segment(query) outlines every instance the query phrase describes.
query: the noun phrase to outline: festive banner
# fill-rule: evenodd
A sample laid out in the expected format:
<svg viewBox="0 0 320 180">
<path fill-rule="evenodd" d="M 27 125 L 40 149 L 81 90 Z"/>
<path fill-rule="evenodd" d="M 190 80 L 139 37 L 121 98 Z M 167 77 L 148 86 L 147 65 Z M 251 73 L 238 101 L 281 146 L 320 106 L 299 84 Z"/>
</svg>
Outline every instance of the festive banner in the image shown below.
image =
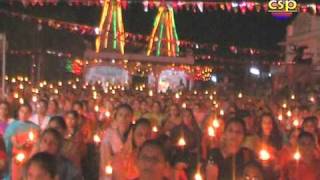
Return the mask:
<svg viewBox="0 0 320 180">
<path fill-rule="evenodd" d="M 230 12 L 245 14 L 249 12 L 267 12 L 270 8 L 270 4 L 275 4 L 278 2 L 274 0 L 264 2 L 246 1 L 239 1 L 241 2 L 233 1 L 219 1 L 183 0 L 122 0 L 121 5 L 124 9 L 128 7 L 129 4 L 138 3 L 143 4 L 145 11 L 152 9 L 157 8 L 163 5 L 168 5 L 172 7 L 175 11 L 179 11 L 183 10 L 190 11 L 197 13 L 201 13 L 205 11 L 220 10 Z M 21 2 L 26 6 L 30 5 L 34 6 L 55 5 L 58 3 L 66 3 L 71 6 L 73 5 L 77 6 L 81 5 L 88 6 L 103 6 L 105 1 L 109 2 L 111 0 L 7 0 L 12 3 L 17 2 Z M 301 3 L 297 0 L 286 0 L 287 4 L 295 4 L 296 6 L 297 12 L 314 14 L 315 15 L 320 15 L 320 2 L 314 3 L 316 2 Z"/>
</svg>

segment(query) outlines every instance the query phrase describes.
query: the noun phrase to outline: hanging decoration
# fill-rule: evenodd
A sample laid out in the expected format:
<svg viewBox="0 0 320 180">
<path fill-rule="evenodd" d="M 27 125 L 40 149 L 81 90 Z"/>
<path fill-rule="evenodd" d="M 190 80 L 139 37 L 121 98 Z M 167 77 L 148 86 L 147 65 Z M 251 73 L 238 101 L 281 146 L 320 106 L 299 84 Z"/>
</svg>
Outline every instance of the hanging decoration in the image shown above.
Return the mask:
<svg viewBox="0 0 320 180">
<path fill-rule="evenodd" d="M 119 49 L 122 54 L 124 54 L 125 39 L 125 35 L 124 26 L 122 20 L 122 11 L 121 0 L 106 0 L 104 3 L 99 28 L 99 34 L 96 40 L 96 52 L 100 52 L 103 48 L 108 48 L 109 43 L 112 43 L 112 49 Z"/>
<path fill-rule="evenodd" d="M 249 12 L 263 12 L 268 13 L 268 5 L 269 1 L 262 2 L 250 1 L 210 1 L 202 0 L 204 1 L 196 0 L 165 0 L 167 1 L 143 0 L 139 1 L 135 0 L 122 0 L 121 3 L 122 8 L 126 9 L 129 4 L 139 3 L 143 5 L 145 10 L 146 11 L 150 9 L 158 8 L 164 4 L 173 7 L 175 11 L 180 11 L 182 10 L 191 11 L 195 13 L 202 13 L 205 11 L 215 11 L 220 10 L 230 12 L 245 14 Z M 59 2 L 67 2 L 71 6 L 75 5 L 76 6 L 82 5 L 87 6 L 104 6 L 105 2 L 110 0 L 57 0 L 56 0 L 20 0 L 25 6 L 30 5 L 34 6 L 55 5 Z M 315 15 L 320 15 L 320 3 L 313 2 L 301 3 L 296 0 L 297 6 L 297 12 L 308 13 Z M 15 1 L 17 0 L 10 0 Z M 286 1 L 292 1 L 288 0 Z"/>
<path fill-rule="evenodd" d="M 147 54 L 148 56 L 152 55 L 150 54 L 155 51 L 155 54 L 158 56 L 163 55 L 176 57 L 174 56 L 179 56 L 179 41 L 175 24 L 173 7 L 169 6 L 160 6 L 156 17 L 153 24 L 153 28 L 149 41 L 148 45 Z"/>
<path fill-rule="evenodd" d="M 5 10 L 0 10 L 0 14 L 21 19 L 23 21 L 28 21 L 43 26 L 47 26 L 54 29 L 59 30 L 66 30 L 70 32 L 77 33 L 84 35 L 99 35 L 100 33 L 99 27 L 90 26 L 73 23 L 52 19 L 39 17 L 38 17 L 16 12 L 12 12 Z M 188 48 L 196 50 L 202 50 L 216 52 L 220 48 L 221 48 L 218 44 L 214 43 L 200 43 L 192 41 L 179 40 L 175 43 L 178 43 L 180 48 Z M 274 51 L 268 51 L 252 48 L 242 48 L 232 45 L 224 48 L 234 54 L 257 55 L 262 55 L 279 54 L 279 52 Z M 125 32 L 125 42 L 130 43 L 134 45 L 144 45 L 150 38 L 149 36 L 141 34 L 136 34 L 128 32 Z M 203 59 L 212 59 L 210 58 L 200 58 Z"/>
</svg>

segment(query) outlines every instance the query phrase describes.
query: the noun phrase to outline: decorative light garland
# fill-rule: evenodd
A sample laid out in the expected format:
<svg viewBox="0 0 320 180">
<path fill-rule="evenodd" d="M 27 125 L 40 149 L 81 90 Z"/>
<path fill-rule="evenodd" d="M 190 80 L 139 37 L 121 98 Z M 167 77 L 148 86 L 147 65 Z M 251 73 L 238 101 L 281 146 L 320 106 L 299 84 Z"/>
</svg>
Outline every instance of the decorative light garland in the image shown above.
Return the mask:
<svg viewBox="0 0 320 180">
<path fill-rule="evenodd" d="M 16 12 L 12 12 L 5 10 L 0 10 L 0 14 L 21 19 L 23 21 L 27 21 L 35 23 L 39 25 L 46 26 L 54 29 L 61 30 L 61 29 L 76 33 L 90 35 L 100 35 L 100 28 L 92 26 L 84 25 L 63 21 L 47 18 L 38 17 L 26 14 Z M 181 48 L 192 48 L 197 50 L 204 49 L 209 50 L 215 52 L 220 46 L 215 43 L 201 43 L 183 40 L 178 40 L 177 42 L 171 41 L 174 43 L 178 43 Z M 274 52 L 268 51 L 252 48 L 241 48 L 233 45 L 228 47 L 229 51 L 234 54 L 241 53 L 251 55 L 264 55 L 275 54 L 279 52 Z M 140 34 L 136 34 L 128 32 L 125 32 L 123 36 L 118 32 L 118 37 L 125 37 L 125 42 L 131 41 L 132 42 L 140 41 L 147 42 L 150 38 L 149 36 Z M 162 38 L 162 43 L 168 42 L 168 38 Z"/>
<path fill-rule="evenodd" d="M 117 45 L 118 46 L 121 53 L 124 54 L 125 38 L 125 33 L 122 18 L 122 11 L 121 0 L 111 0 L 109 1 L 105 1 L 104 4 L 100 22 L 99 29 L 99 34 L 96 40 L 96 51 L 98 52 L 103 48 L 108 48 L 108 42 L 111 38 L 112 39 L 113 45 L 113 49 L 117 49 Z M 112 23 L 112 28 L 110 31 L 111 25 Z M 109 35 L 110 32 L 110 37 Z"/>
<path fill-rule="evenodd" d="M 171 56 L 178 56 L 180 50 L 179 45 L 179 41 L 177 33 L 174 19 L 174 15 L 173 8 L 169 6 L 160 6 L 156 17 L 153 25 L 153 29 L 150 37 L 147 51 L 147 55 L 150 56 L 153 50 L 155 49 L 154 46 L 157 46 L 156 53 L 157 57 L 161 55 L 161 51 L 163 49 L 166 51 L 162 53 L 162 55 Z M 163 40 L 163 34 L 165 34 L 166 40 L 166 44 L 162 45 Z M 162 49 L 162 46 L 166 47 Z"/>
<path fill-rule="evenodd" d="M 175 11 L 184 10 L 196 12 L 200 12 L 201 13 L 205 11 L 215 10 L 219 10 L 244 14 L 248 12 L 268 12 L 268 1 L 266 2 L 245 1 L 239 2 L 233 1 L 229 2 L 221 1 L 216 2 L 212 1 L 205 1 L 189 0 L 191 1 L 185 0 L 165 0 L 167 1 L 159 0 L 121 0 L 121 6 L 126 9 L 129 4 L 139 3 L 143 5 L 145 10 L 156 8 L 165 4 L 171 6 Z M 103 5 L 105 1 L 109 2 L 111 0 L 104 0 L 106 1 L 100 0 L 11 0 L 14 1 L 22 2 L 25 6 L 30 5 L 34 6 L 38 5 L 42 6 L 47 5 L 55 5 L 60 2 L 67 2 L 70 6 L 74 5 L 95 6 L 99 6 Z M 297 1 L 298 12 L 314 14 L 320 14 L 320 3 L 308 2 L 310 3 L 300 3 Z"/>
</svg>

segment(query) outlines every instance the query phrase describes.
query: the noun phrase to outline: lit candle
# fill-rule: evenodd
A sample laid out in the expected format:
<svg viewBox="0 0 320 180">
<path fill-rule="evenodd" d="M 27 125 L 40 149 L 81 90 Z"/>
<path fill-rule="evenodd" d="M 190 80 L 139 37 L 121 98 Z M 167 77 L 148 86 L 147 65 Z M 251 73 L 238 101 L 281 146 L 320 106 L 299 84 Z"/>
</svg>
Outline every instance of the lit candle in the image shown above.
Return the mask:
<svg viewBox="0 0 320 180">
<path fill-rule="evenodd" d="M 24 104 L 24 99 L 23 98 L 19 98 L 19 102 L 21 105 Z"/>
<path fill-rule="evenodd" d="M 62 86 L 62 82 L 60 80 L 58 83 L 58 86 Z"/>
<path fill-rule="evenodd" d="M 108 119 L 111 115 L 110 111 L 106 111 L 105 114 L 105 115 Z"/>
<path fill-rule="evenodd" d="M 158 130 L 157 126 L 153 126 L 152 129 L 153 132 L 156 133 L 158 132 Z"/>
<path fill-rule="evenodd" d="M 149 96 L 152 97 L 153 95 L 153 91 L 151 90 L 149 90 Z"/>
<path fill-rule="evenodd" d="M 180 97 L 179 93 L 176 93 L 175 96 L 176 99 L 179 99 Z"/>
<path fill-rule="evenodd" d="M 301 154 L 298 149 L 294 154 L 293 156 L 294 160 L 299 161 L 301 158 Z"/>
<path fill-rule="evenodd" d="M 266 161 L 270 160 L 271 157 L 268 151 L 264 149 L 260 150 L 259 154 L 259 158 L 264 161 Z"/>
<path fill-rule="evenodd" d="M 16 161 L 20 163 L 22 163 L 26 158 L 25 154 L 22 152 L 18 153 L 15 157 Z"/>
<path fill-rule="evenodd" d="M 208 94 L 208 90 L 206 90 L 205 92 L 206 96 Z"/>
<path fill-rule="evenodd" d="M 292 113 L 289 109 L 287 112 L 287 116 L 290 117 L 292 116 Z"/>
<path fill-rule="evenodd" d="M 211 137 L 215 137 L 215 131 L 213 127 L 211 126 L 209 126 L 208 129 L 208 135 Z"/>
<path fill-rule="evenodd" d="M 241 92 L 240 93 L 239 91 L 238 97 L 240 100 L 243 96 Z"/>
<path fill-rule="evenodd" d="M 73 89 L 77 89 L 77 87 L 74 83 L 72 87 Z"/>
<path fill-rule="evenodd" d="M 96 133 L 93 137 L 93 139 L 94 143 L 99 144 L 101 141 L 101 139 L 99 135 L 97 134 Z"/>
<path fill-rule="evenodd" d="M 224 116 L 224 110 L 222 108 L 220 111 L 220 115 L 223 116 Z"/>
<path fill-rule="evenodd" d="M 308 99 L 313 103 L 315 102 L 315 98 L 312 96 Z"/>
<path fill-rule="evenodd" d="M 50 89 L 53 89 L 53 85 L 51 83 L 49 86 Z"/>
<path fill-rule="evenodd" d="M 15 92 L 14 94 L 14 98 L 17 99 L 19 98 L 19 94 Z"/>
<path fill-rule="evenodd" d="M 16 79 L 14 78 L 12 78 L 11 82 L 14 83 L 16 83 Z"/>
<path fill-rule="evenodd" d="M 112 92 L 113 96 L 115 94 L 115 90 L 112 90 L 111 94 Z"/>
<path fill-rule="evenodd" d="M 58 94 L 59 93 L 58 89 L 55 89 L 54 92 L 56 94 Z"/>
<path fill-rule="evenodd" d="M 215 118 L 216 119 L 214 119 L 212 124 L 214 128 L 219 128 L 220 126 L 219 120 Z"/>
<path fill-rule="evenodd" d="M 297 128 L 299 125 L 299 120 L 298 119 L 294 119 L 293 122 L 293 126 Z"/>
<path fill-rule="evenodd" d="M 33 132 L 31 130 L 28 134 L 28 137 L 29 141 L 34 141 L 35 137 Z"/>
<path fill-rule="evenodd" d="M 213 96 L 211 94 L 209 97 L 210 100 L 213 100 Z"/>
<path fill-rule="evenodd" d="M 94 110 L 97 112 L 99 112 L 99 106 L 97 105 L 95 105 Z"/>
<path fill-rule="evenodd" d="M 133 120 L 132 123 L 134 126 L 136 124 L 136 120 Z"/>
<path fill-rule="evenodd" d="M 182 147 L 186 146 L 186 142 L 183 136 L 181 136 L 178 141 L 177 145 L 181 147 Z"/>
<path fill-rule="evenodd" d="M 105 168 L 105 173 L 108 175 L 112 175 L 113 171 L 113 169 L 111 165 L 109 163 Z"/>
<path fill-rule="evenodd" d="M 213 93 L 215 96 L 217 92 L 215 91 Z"/>
<path fill-rule="evenodd" d="M 280 113 L 278 116 L 278 120 L 281 121 L 283 120 L 283 115 Z"/>
<path fill-rule="evenodd" d="M 79 78 L 76 78 L 76 82 L 79 82 Z"/>
<path fill-rule="evenodd" d="M 295 99 L 295 95 L 293 93 L 291 96 L 292 101 L 293 100 Z"/>
<path fill-rule="evenodd" d="M 197 95 L 197 91 L 195 89 L 194 94 L 195 95 Z"/>
<path fill-rule="evenodd" d="M 194 175 L 195 180 L 203 180 L 201 173 L 198 171 L 195 175 L 195 177 Z"/>
<path fill-rule="evenodd" d="M 187 108 L 187 106 L 185 102 L 183 103 L 182 104 L 182 108 L 185 108 L 183 109 Z"/>
<path fill-rule="evenodd" d="M 287 108 L 287 104 L 285 103 L 283 103 L 282 107 L 285 108 Z"/>
<path fill-rule="evenodd" d="M 38 99 L 37 96 L 33 95 L 32 100 L 33 102 L 37 102 Z"/>
<path fill-rule="evenodd" d="M 24 88 L 23 84 L 20 84 L 19 87 L 19 89 L 23 90 Z"/>
</svg>

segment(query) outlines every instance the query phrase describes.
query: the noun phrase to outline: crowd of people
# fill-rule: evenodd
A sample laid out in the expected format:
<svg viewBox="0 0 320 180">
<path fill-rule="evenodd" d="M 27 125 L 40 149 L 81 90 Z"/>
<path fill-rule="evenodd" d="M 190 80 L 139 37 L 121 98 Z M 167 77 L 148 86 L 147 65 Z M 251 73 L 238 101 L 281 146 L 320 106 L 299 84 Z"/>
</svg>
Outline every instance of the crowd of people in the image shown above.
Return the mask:
<svg viewBox="0 0 320 180">
<path fill-rule="evenodd" d="M 21 179 L 34 180 L 79 180 L 83 179 L 118 180 L 185 180 L 190 179 L 200 180 L 204 179 L 211 180 L 320 180 L 320 163 L 319 130 L 320 124 L 319 87 L 310 92 L 302 91 L 283 94 L 270 94 L 263 96 L 253 96 L 241 91 L 209 89 L 167 93 L 157 93 L 146 88 L 130 89 L 118 86 L 89 85 L 75 82 L 50 84 L 42 81 L 36 88 L 24 83 L 15 82 L 10 85 L 10 90 L 0 103 L 0 133 L 1 137 L 0 152 L 0 168 L 2 178 L 17 180 Z"/>
</svg>

